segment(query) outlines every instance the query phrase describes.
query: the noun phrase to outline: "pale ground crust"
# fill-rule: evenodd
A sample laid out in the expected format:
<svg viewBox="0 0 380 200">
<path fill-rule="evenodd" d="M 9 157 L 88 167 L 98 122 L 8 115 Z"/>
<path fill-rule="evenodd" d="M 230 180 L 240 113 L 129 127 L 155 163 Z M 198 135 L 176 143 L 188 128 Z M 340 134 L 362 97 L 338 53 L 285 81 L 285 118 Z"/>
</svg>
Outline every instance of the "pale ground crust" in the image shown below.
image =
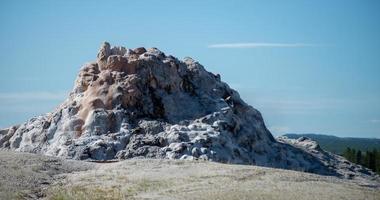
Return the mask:
<svg viewBox="0 0 380 200">
<path fill-rule="evenodd" d="M 348 180 L 293 171 L 245 165 L 232 165 L 203 161 L 165 160 L 153 159 L 136 159 L 113 163 L 91 163 L 80 161 L 64 160 L 57 158 L 25 153 L 20 153 L 9 151 L 0 151 L 0 199 L 36 199 L 40 198 L 49 199 L 356 199 L 380 199 L 380 188 L 364 187 Z"/>
</svg>

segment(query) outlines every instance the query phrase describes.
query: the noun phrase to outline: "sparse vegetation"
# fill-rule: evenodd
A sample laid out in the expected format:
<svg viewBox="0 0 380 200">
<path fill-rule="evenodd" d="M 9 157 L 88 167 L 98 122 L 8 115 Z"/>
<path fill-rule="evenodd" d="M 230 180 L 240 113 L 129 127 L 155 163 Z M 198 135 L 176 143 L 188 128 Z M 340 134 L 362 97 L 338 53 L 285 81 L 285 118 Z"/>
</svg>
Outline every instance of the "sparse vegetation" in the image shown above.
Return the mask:
<svg viewBox="0 0 380 200">
<path fill-rule="evenodd" d="M 208 162 L 153 160 L 129 160 L 124 162 L 100 165 L 100 168 L 68 176 L 58 189 L 63 191 L 57 193 L 49 194 L 48 197 L 52 199 L 87 199 L 227 199 L 324 199 L 374 199 L 380 194 L 377 189 L 360 186 L 352 182 L 332 177 L 327 177 L 305 173 L 278 169 L 239 165 L 232 165 Z M 106 196 L 102 190 L 109 190 L 108 195 L 114 196 Z M 86 187 L 78 192 L 77 188 Z M 102 189 L 93 191 L 96 187 Z"/>
<path fill-rule="evenodd" d="M 74 199 L 83 200 L 99 200 L 108 199 L 112 200 L 125 199 L 135 199 L 135 197 L 141 193 L 144 193 L 153 191 L 170 186 L 168 182 L 156 180 L 152 180 L 144 178 L 130 181 L 127 179 L 117 179 L 114 174 L 120 171 L 114 171 L 110 173 L 100 173 L 98 177 L 93 177 L 81 178 L 79 182 L 70 182 L 62 183 L 52 187 L 53 188 L 47 191 L 47 198 L 53 200 L 70 200 Z M 103 182 L 107 182 L 109 184 L 100 184 Z"/>
<path fill-rule="evenodd" d="M 100 187 L 94 186 L 96 187 L 88 186 L 75 186 L 67 187 L 61 186 L 50 190 L 48 193 L 47 198 L 53 200 L 73 200 L 71 199 L 80 200 L 103 200 L 105 199 L 110 200 L 114 200 L 125 199 L 131 196 L 125 195 L 123 195 L 120 188 L 116 187 Z"/>
<path fill-rule="evenodd" d="M 154 160 L 144 159 L 128 160 L 116 163 L 89 163 L 78 161 L 72 161 L 37 155 L 12 152 L 6 154 L 0 154 L 1 177 L 0 182 L 0 199 L 33 199 L 44 198 L 54 200 L 69 200 L 76 199 L 80 200 L 127 199 L 226 199 L 287 199 L 291 200 L 298 199 L 377 199 L 380 194 L 378 187 L 363 187 L 356 182 L 337 178 L 293 171 L 245 165 L 233 165 L 201 161 L 165 160 Z M 41 184 L 40 180 L 43 180 L 49 184 Z M 22 168 L 14 166 L 23 166 Z"/>
</svg>

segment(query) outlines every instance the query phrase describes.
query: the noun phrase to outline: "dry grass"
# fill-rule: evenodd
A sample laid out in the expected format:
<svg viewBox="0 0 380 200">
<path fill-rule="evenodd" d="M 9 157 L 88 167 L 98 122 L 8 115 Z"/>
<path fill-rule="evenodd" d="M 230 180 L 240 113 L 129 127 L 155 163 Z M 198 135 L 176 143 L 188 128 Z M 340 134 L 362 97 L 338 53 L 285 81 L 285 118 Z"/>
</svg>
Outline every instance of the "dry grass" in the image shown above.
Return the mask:
<svg viewBox="0 0 380 200">
<path fill-rule="evenodd" d="M 93 164 L 76 161 L 69 161 L 51 157 L 32 154 L 9 151 L 4 151 L 0 150 L 0 199 L 36 199 L 44 196 L 42 189 L 57 180 L 57 175 L 64 173 L 69 173 L 73 171 L 78 171 L 92 168 Z"/>
<path fill-rule="evenodd" d="M 130 160 L 117 163 L 89 163 L 77 161 L 70 161 L 38 155 L 21 153 L 0 151 L 0 199 L 37 199 L 41 198 L 57 200 L 66 200 L 77 199 L 81 200 L 112 199 L 226 199 L 287 199 L 291 200 L 302 199 L 316 200 L 321 199 L 380 199 L 380 188 L 374 188 L 364 187 L 347 180 L 293 171 L 242 165 L 231 165 L 209 162 L 157 160 Z"/>
<path fill-rule="evenodd" d="M 86 200 L 99 200 L 108 199 L 112 200 L 125 199 L 133 199 L 141 193 L 150 192 L 158 190 L 162 188 L 169 187 L 168 183 L 161 181 L 153 181 L 146 179 L 142 179 L 140 180 L 136 180 L 129 184 L 123 186 L 122 184 L 114 184 L 110 186 L 101 185 L 83 184 L 68 184 L 68 186 L 59 185 L 51 188 L 47 193 L 47 198 L 54 200 L 67 200 L 71 199 Z"/>
<path fill-rule="evenodd" d="M 332 177 L 327 177 L 298 172 L 252 166 L 230 165 L 207 162 L 176 161 L 160 160 L 132 160 L 116 163 L 102 164 L 98 169 L 72 174 L 59 185 L 54 186 L 48 193 L 48 199 L 227 199 L 316 199 L 379 199 L 380 193 L 379 189 L 363 187 L 351 182 Z"/>
</svg>

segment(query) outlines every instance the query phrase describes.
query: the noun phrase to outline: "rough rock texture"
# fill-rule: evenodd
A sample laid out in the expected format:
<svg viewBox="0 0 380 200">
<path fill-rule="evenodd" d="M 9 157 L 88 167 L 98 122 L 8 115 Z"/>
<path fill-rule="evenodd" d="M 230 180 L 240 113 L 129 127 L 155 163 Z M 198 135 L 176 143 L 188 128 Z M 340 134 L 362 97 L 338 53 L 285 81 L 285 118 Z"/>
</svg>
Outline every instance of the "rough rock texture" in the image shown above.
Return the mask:
<svg viewBox="0 0 380 200">
<path fill-rule="evenodd" d="M 207 72 L 202 65 L 190 58 L 186 58 L 182 61 L 172 56 L 168 56 L 156 48 L 146 49 L 141 47 L 133 50 L 122 47 L 111 47 L 109 43 L 104 43 L 99 50 L 96 62 L 87 63 L 82 67 L 76 80 L 74 88 L 67 100 L 52 113 L 36 117 L 20 125 L 0 131 L 0 147 L 16 150 L 77 159 L 92 159 L 96 160 L 125 159 L 136 157 L 180 159 L 200 159 L 231 163 L 250 164 L 311 172 L 328 175 L 343 175 L 347 174 L 332 167 L 316 154 L 294 145 L 276 141 L 265 126 L 261 114 L 242 100 L 237 92 L 221 81 L 220 75 Z M 345 162 L 331 155 L 331 159 L 338 163 Z M 369 173 L 367 169 L 363 171 L 358 173 Z"/>
<path fill-rule="evenodd" d="M 350 179 L 354 179 L 362 185 L 366 185 L 380 187 L 379 180 L 379 176 L 375 174 L 375 173 L 364 167 L 350 162 L 343 157 L 323 150 L 316 141 L 314 141 L 309 138 L 305 137 L 301 137 L 297 139 L 290 139 L 284 136 L 282 136 L 275 138 L 282 143 L 289 144 L 297 148 L 299 148 L 312 155 L 320 161 L 326 166 L 344 178 Z"/>
</svg>

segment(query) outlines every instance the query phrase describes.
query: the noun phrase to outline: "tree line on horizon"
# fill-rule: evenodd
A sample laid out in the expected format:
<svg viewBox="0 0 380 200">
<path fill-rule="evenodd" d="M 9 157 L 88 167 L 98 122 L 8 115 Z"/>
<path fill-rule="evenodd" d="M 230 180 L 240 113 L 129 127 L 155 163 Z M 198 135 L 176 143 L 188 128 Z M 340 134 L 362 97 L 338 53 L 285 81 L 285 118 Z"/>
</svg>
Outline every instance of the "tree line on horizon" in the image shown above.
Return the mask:
<svg viewBox="0 0 380 200">
<path fill-rule="evenodd" d="M 342 156 L 344 157 L 351 162 L 362 165 L 363 166 L 370 169 L 375 172 L 379 174 L 380 174 L 380 151 L 376 149 L 371 150 L 373 151 L 368 150 L 364 152 L 360 150 L 355 150 L 357 149 L 347 147 L 343 153 Z"/>
</svg>

